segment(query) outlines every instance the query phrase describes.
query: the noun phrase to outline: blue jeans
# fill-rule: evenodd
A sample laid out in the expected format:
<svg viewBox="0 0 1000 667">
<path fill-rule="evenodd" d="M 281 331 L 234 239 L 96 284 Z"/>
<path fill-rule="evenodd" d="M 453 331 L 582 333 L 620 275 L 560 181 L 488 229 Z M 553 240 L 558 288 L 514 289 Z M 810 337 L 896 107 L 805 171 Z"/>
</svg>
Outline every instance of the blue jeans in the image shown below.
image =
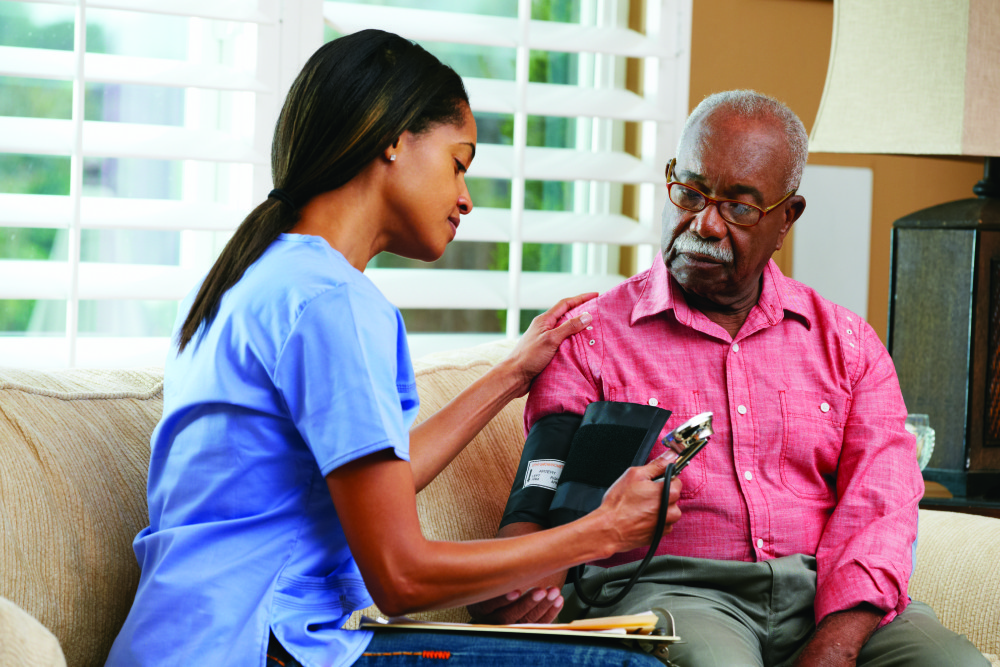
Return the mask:
<svg viewBox="0 0 1000 667">
<path fill-rule="evenodd" d="M 637 649 L 630 649 L 613 640 L 575 640 L 571 638 L 544 638 L 526 635 L 517 637 L 480 633 L 436 632 L 393 630 L 375 631 L 374 638 L 362 655 L 354 664 L 360 667 L 401 667 L 409 665 L 450 667 L 465 666 L 498 667 L 504 666 L 517 667 L 549 666 L 553 665 L 599 667 L 663 667 L 657 659 Z M 268 651 L 267 667 L 300 667 L 298 662 L 291 658 L 272 636 Z"/>
</svg>

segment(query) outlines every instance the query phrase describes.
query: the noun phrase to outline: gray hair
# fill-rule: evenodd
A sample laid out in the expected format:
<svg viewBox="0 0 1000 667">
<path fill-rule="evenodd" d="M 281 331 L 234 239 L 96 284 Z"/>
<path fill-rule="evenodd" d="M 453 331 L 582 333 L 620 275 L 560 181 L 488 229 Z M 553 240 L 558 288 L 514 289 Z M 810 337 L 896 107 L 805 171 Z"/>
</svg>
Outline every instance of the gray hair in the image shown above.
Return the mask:
<svg viewBox="0 0 1000 667">
<path fill-rule="evenodd" d="M 794 112 L 779 100 L 752 90 L 731 90 L 712 94 L 703 99 L 688 117 L 681 131 L 677 152 L 680 153 L 680 146 L 691 127 L 696 121 L 720 109 L 727 110 L 742 118 L 749 119 L 773 118 L 781 125 L 787 140 L 792 162 L 790 170 L 785 181 L 785 190 L 798 189 L 808 156 L 808 135 L 802 122 Z"/>
</svg>

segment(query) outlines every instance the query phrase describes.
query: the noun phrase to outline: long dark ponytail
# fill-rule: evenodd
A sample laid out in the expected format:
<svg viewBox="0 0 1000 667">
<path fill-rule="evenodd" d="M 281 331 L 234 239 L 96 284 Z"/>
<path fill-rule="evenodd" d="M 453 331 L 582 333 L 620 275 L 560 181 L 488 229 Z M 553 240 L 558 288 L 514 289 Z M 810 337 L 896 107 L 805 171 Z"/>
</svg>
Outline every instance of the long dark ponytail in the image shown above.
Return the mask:
<svg viewBox="0 0 1000 667">
<path fill-rule="evenodd" d="M 299 221 L 298 209 L 317 195 L 345 185 L 406 131 L 420 133 L 438 124 L 459 123 L 462 117 L 462 103 L 469 100 L 460 76 L 422 48 L 394 34 L 376 30 L 365 30 L 328 42 L 311 56 L 291 86 L 275 127 L 271 153 L 272 181 L 283 193 L 281 197 L 270 197 L 256 207 L 239 226 L 206 277 L 178 334 L 178 348 L 182 352 L 201 327 L 211 322 L 224 295 L 280 234 L 288 231 Z"/>
</svg>

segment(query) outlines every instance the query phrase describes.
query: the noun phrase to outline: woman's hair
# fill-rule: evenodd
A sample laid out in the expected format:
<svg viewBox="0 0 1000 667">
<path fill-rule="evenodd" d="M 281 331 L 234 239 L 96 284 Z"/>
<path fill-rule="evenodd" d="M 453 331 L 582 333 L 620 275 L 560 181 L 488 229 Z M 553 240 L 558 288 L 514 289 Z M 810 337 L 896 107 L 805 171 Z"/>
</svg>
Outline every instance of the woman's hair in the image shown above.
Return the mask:
<svg viewBox="0 0 1000 667">
<path fill-rule="evenodd" d="M 202 326 L 210 323 L 225 292 L 232 287 L 280 234 L 289 231 L 299 220 L 299 208 L 316 196 L 346 184 L 406 131 L 418 134 L 438 125 L 460 123 L 468 97 L 459 74 L 422 48 L 392 33 L 370 29 L 336 39 L 324 45 L 311 56 L 290 88 L 275 127 L 271 155 L 272 178 L 275 188 L 283 191 L 282 198 L 270 197 L 256 207 L 241 223 L 207 275 L 178 334 L 178 350 L 182 351 Z"/>
</svg>

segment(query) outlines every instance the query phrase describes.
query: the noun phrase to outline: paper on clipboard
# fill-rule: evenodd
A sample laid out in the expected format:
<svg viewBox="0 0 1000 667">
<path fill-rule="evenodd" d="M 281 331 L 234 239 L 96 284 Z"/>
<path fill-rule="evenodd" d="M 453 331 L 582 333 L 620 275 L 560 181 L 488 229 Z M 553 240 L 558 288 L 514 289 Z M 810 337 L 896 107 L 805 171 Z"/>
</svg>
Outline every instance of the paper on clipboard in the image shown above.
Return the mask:
<svg viewBox="0 0 1000 667">
<path fill-rule="evenodd" d="M 669 643 L 679 641 L 680 638 L 672 634 L 654 634 L 659 617 L 650 611 L 640 614 L 576 620 L 568 623 L 542 624 L 521 624 L 499 625 L 421 621 L 404 617 L 398 617 L 387 620 L 382 619 L 376 620 L 364 617 L 359 625 L 363 629 L 397 629 L 520 634 L 530 634 L 569 637 L 616 639 L 633 639 L 644 641 Z"/>
</svg>

